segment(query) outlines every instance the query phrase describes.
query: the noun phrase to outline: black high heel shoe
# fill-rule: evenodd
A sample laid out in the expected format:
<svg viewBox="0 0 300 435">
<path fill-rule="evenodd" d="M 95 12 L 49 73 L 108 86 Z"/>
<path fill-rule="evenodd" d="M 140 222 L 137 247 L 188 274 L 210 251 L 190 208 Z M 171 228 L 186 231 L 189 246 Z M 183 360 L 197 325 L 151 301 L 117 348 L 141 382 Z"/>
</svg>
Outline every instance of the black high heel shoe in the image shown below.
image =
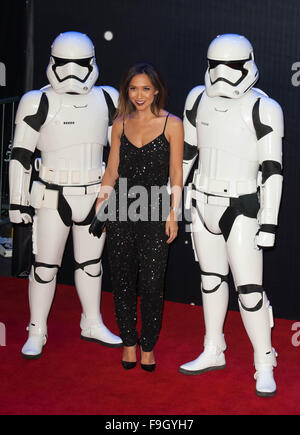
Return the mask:
<svg viewBox="0 0 300 435">
<path fill-rule="evenodd" d="M 145 364 L 141 363 L 141 368 L 146 371 L 151 372 L 153 372 L 154 371 L 156 367 L 156 363 L 149 364 Z M 143 352 L 142 348 L 140 343 L 137 343 L 141 346 L 140 347 L 141 352 Z"/>
<path fill-rule="evenodd" d="M 132 369 L 136 367 L 137 362 L 129 362 L 121 360 L 123 361 L 121 361 L 123 368 L 127 370 Z"/>
<path fill-rule="evenodd" d="M 141 368 L 146 371 L 151 372 L 153 372 L 154 371 L 156 367 L 156 363 L 150 364 L 142 364 L 141 362 Z"/>
<path fill-rule="evenodd" d="M 125 370 L 129 370 L 135 368 L 137 364 L 137 361 L 133 362 L 132 362 L 121 360 L 121 363 L 123 367 Z M 135 345 L 135 349 L 137 346 L 138 345 Z"/>
</svg>

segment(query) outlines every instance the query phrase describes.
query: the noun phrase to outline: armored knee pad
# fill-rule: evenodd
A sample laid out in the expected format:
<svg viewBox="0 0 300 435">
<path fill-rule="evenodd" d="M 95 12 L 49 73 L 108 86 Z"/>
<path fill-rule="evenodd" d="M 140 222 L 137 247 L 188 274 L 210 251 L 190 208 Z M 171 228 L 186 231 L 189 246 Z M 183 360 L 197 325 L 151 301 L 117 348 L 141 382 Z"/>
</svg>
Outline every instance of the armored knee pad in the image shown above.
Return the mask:
<svg viewBox="0 0 300 435">
<path fill-rule="evenodd" d="M 93 277 L 98 277 L 102 275 L 102 265 L 101 258 L 98 258 L 81 263 L 75 262 L 75 271 L 80 269 L 88 275 L 88 276 Z"/>
<path fill-rule="evenodd" d="M 57 265 L 48 264 L 39 262 L 34 262 L 33 267 L 33 272 L 35 280 L 39 283 L 44 284 L 50 283 L 56 277 L 59 266 Z"/>
<path fill-rule="evenodd" d="M 223 282 L 224 282 L 228 283 L 229 277 L 229 275 L 223 275 L 215 273 L 201 271 L 202 287 L 202 292 L 206 294 L 213 293 L 217 291 L 221 286 Z"/>
<path fill-rule="evenodd" d="M 240 306 L 246 311 L 252 312 L 260 310 L 263 304 L 263 293 L 264 291 L 262 285 L 251 284 L 239 286 L 237 288 Z"/>
</svg>

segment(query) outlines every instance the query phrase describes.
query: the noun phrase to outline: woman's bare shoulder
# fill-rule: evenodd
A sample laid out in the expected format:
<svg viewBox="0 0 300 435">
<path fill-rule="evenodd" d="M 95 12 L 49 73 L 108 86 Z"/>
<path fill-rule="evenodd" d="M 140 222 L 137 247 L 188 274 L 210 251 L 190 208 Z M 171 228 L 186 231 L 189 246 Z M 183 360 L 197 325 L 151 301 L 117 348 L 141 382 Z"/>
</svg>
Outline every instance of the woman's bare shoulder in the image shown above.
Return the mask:
<svg viewBox="0 0 300 435">
<path fill-rule="evenodd" d="M 178 129 L 182 129 L 183 127 L 183 123 L 181 119 L 177 116 L 171 113 L 169 113 L 168 120 L 168 125 L 169 131 L 178 131 Z"/>
<path fill-rule="evenodd" d="M 177 116 L 171 113 L 169 113 L 169 118 L 168 118 L 170 122 L 177 124 L 182 124 L 182 122 L 181 118 L 180 118 Z"/>
<path fill-rule="evenodd" d="M 114 120 L 113 125 L 117 126 L 119 125 L 123 125 L 124 119 L 121 115 L 120 117 L 118 117 Z"/>
<path fill-rule="evenodd" d="M 122 132 L 124 121 L 123 117 L 119 117 L 115 119 L 113 123 L 112 127 L 115 132 L 120 132 L 118 133 Z"/>
</svg>

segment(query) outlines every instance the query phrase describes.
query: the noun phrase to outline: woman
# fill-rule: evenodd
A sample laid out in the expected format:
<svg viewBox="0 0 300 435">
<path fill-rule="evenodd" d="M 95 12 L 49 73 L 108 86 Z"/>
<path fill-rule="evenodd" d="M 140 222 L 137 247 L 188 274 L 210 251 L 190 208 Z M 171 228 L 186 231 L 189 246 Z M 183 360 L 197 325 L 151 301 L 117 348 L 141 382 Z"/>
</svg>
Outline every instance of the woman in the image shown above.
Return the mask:
<svg viewBox="0 0 300 435">
<path fill-rule="evenodd" d="M 157 71 L 148 63 L 134 65 L 123 78 L 120 88 L 120 96 L 116 119 L 112 127 L 111 146 L 109 158 L 96 206 L 97 211 L 107 196 L 107 191 L 115 187 L 116 197 L 116 220 L 110 219 L 106 224 L 108 253 L 112 280 L 117 321 L 124 346 L 122 360 L 123 367 L 127 370 L 136 366 L 136 350 L 138 341 L 141 347 L 141 366 L 144 370 L 153 371 L 156 365 L 153 350 L 157 340 L 161 325 L 164 279 L 169 245 L 177 236 L 178 228 L 176 209 L 180 202 L 182 187 L 183 127 L 181 120 L 163 109 L 167 91 L 164 83 Z M 168 216 L 163 216 L 163 199 L 151 201 L 151 188 L 166 186 L 169 175 L 172 189 L 171 204 L 168 196 Z M 141 335 L 139 341 L 136 326 L 137 287 L 141 298 Z M 140 197 L 139 207 L 134 208 L 137 201 L 133 186 L 137 186 Z M 121 199 L 128 203 L 124 208 L 120 207 Z M 127 184 L 127 189 L 122 188 Z"/>
</svg>

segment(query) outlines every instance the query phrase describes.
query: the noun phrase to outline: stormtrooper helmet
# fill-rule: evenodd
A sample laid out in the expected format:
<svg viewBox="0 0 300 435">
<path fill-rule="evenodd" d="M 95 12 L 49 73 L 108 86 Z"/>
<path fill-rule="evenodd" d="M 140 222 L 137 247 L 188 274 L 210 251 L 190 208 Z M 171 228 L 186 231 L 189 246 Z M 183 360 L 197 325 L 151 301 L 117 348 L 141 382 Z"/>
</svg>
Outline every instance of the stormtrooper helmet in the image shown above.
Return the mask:
<svg viewBox="0 0 300 435">
<path fill-rule="evenodd" d="M 66 93 L 87 94 L 91 89 L 95 83 L 98 77 L 98 68 L 96 64 L 94 47 L 92 42 L 87 35 L 77 32 L 66 32 L 59 35 L 54 41 L 51 47 L 51 55 L 49 64 L 47 70 L 47 76 L 50 83 L 54 90 L 60 94 Z"/>
<path fill-rule="evenodd" d="M 206 92 L 208 96 L 213 97 L 220 96 L 230 98 L 241 98 L 246 92 L 252 88 L 258 79 L 259 75 L 257 67 L 254 61 L 253 47 L 246 37 L 235 34 L 224 34 L 216 37 L 209 46 L 207 55 L 208 61 L 208 68 L 205 75 L 205 80 Z"/>
</svg>

